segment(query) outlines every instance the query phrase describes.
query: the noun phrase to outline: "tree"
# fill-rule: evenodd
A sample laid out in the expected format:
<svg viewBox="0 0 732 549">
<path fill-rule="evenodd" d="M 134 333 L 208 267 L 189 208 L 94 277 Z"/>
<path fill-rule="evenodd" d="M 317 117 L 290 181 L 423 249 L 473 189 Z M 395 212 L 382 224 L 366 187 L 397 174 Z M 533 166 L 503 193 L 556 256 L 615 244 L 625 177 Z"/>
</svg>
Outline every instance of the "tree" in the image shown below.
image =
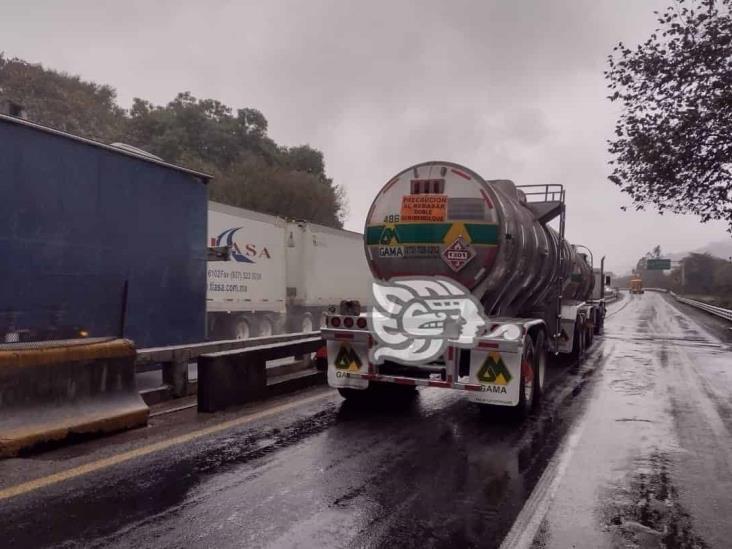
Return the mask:
<svg viewBox="0 0 732 549">
<path fill-rule="evenodd" d="M 323 176 L 292 170 L 285 167 L 269 164 L 262 158 L 250 152 L 241 156 L 235 165 L 228 172 L 220 174 L 210 185 L 210 197 L 214 200 L 237 206 L 284 217 L 306 220 L 333 227 L 342 227 L 343 219 L 345 215 L 345 199 L 341 187 L 333 185 L 331 180 Z"/>
<path fill-rule="evenodd" d="M 189 166 L 201 169 L 202 164 L 217 166 L 217 171 L 227 171 L 244 150 L 252 151 L 272 161 L 277 154 L 277 146 L 266 134 L 267 122 L 264 116 L 256 109 L 239 109 L 235 117 L 231 108 L 214 99 L 197 99 L 188 92 L 183 92 L 165 106 L 154 106 L 149 102 L 135 97 L 127 122 L 126 137 L 130 142 L 171 162 L 182 163 L 187 159 Z"/>
<path fill-rule="evenodd" d="M 717 267 L 725 262 L 708 254 L 692 253 L 683 259 L 683 263 L 685 272 L 685 282 L 684 291 L 689 293 L 706 295 L 715 293 L 715 271 Z"/>
<path fill-rule="evenodd" d="M 263 114 L 255 109 L 239 109 L 235 116 L 230 108 L 216 100 L 195 98 L 188 92 L 183 92 L 165 106 L 155 106 L 141 99 L 135 99 L 129 114 L 126 137 L 130 143 L 170 161 L 211 173 L 215 177 L 208 190 L 211 199 L 236 206 L 281 216 L 306 220 L 334 227 L 341 227 L 345 216 L 345 199 L 343 191 L 326 176 L 323 154 L 307 145 L 289 148 L 279 146 L 267 136 L 267 121 Z"/>
<path fill-rule="evenodd" d="M 9 99 L 23 106 L 30 114 L 32 120 L 73 134 L 91 138 L 108 143 L 119 139 L 124 125 L 124 111 L 116 103 L 116 91 L 111 87 L 81 80 L 78 76 L 73 76 L 44 68 L 41 64 L 32 64 L 17 58 L 7 58 L 0 52 L 0 98 Z"/>
<path fill-rule="evenodd" d="M 323 153 L 307 145 L 290 147 L 280 146 L 267 135 L 268 123 L 263 113 L 253 108 L 233 109 L 217 100 L 196 98 L 189 92 L 180 93 L 166 105 L 157 105 L 136 97 L 128 112 L 118 106 L 114 89 L 18 59 L 6 59 L 0 52 L 0 99 L 8 99 L 25 107 L 30 120 L 107 143 L 121 141 L 150 152 L 168 161 L 205 172 L 215 176 L 209 187 L 209 196 L 215 200 L 284 217 L 302 219 L 341 228 L 346 214 L 345 192 L 326 175 Z"/>
<path fill-rule="evenodd" d="M 661 214 L 665 211 L 696 214 L 705 222 L 716 219 L 726 221 L 732 233 L 732 80 L 732 0 L 678 0 L 658 17 L 659 28 L 642 44 L 631 50 L 620 42 L 609 59 L 609 69 L 605 72 L 612 94 L 608 97 L 621 105 L 622 111 L 615 129 L 615 138 L 609 142 L 609 150 L 613 155 L 611 180 L 632 198 L 636 210 L 652 204 Z"/>
<path fill-rule="evenodd" d="M 324 160 L 322 152 L 314 149 L 307 145 L 280 149 L 284 164 L 295 170 L 318 175 L 325 175 L 325 169 Z"/>
</svg>

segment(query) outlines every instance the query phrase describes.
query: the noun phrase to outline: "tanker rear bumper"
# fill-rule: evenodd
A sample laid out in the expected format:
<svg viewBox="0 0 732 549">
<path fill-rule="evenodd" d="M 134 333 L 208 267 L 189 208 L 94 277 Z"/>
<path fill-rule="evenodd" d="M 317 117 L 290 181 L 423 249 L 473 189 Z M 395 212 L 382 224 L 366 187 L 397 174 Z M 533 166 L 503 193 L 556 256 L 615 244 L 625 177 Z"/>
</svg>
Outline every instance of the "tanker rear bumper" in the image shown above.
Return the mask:
<svg viewBox="0 0 732 549">
<path fill-rule="evenodd" d="M 327 379 L 330 386 L 339 389 L 367 390 L 373 384 L 392 384 L 427 387 L 460 391 L 468 400 L 479 403 L 503 406 L 516 406 L 519 401 L 520 381 L 525 335 L 515 340 L 481 337 L 471 349 L 448 347 L 440 364 L 411 364 L 405 369 L 410 372 L 392 376 L 379 370 L 389 370 L 389 366 L 374 364 L 370 359 L 370 350 L 373 345 L 373 339 L 367 330 L 339 330 L 323 329 L 322 334 L 327 343 L 328 359 Z M 461 367 L 461 350 L 469 352 Z"/>
</svg>

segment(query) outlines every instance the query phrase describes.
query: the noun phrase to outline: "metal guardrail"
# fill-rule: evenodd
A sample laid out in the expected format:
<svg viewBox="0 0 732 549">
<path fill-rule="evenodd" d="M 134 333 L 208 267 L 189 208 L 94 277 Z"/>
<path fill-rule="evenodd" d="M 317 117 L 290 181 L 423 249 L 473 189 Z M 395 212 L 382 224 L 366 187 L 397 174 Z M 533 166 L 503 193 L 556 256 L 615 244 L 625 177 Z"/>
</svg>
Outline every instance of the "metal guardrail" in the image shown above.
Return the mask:
<svg viewBox="0 0 732 549">
<path fill-rule="evenodd" d="M 276 344 L 292 344 L 320 337 L 320 331 L 293 333 L 245 339 L 213 341 L 164 347 L 138 349 L 135 367 L 137 373 L 162 369 L 163 384 L 169 387 L 174 398 L 186 396 L 188 391 L 188 364 L 198 360 L 199 356 L 256 347 L 262 348 Z"/>
<path fill-rule="evenodd" d="M 732 322 L 732 310 L 710 305 L 703 302 L 686 298 L 679 296 L 673 292 L 669 293 L 678 301 L 707 312 L 711 314 Z"/>
<path fill-rule="evenodd" d="M 159 369 L 159 364 L 173 362 L 192 361 L 203 354 L 225 351 L 305 339 L 320 335 L 320 330 L 311 332 L 292 333 L 244 339 L 209 341 L 200 343 L 151 348 L 138 349 L 136 363 L 138 372 Z"/>
</svg>

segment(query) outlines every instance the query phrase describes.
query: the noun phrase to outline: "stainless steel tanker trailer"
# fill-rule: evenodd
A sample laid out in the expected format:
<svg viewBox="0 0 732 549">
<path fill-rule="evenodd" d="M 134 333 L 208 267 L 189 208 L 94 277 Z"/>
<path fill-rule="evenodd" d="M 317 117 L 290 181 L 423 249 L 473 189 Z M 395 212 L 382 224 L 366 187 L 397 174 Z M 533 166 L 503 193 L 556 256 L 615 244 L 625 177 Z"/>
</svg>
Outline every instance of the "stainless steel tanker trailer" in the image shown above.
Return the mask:
<svg viewBox="0 0 732 549">
<path fill-rule="evenodd" d="M 328 346 L 328 382 L 347 398 L 365 398 L 376 385 L 395 384 L 406 387 L 426 386 L 463 391 L 470 400 L 483 404 L 515 407 L 522 412 L 530 409 L 542 397 L 547 353 L 574 354 L 579 359 L 603 325 L 605 306 L 601 291 L 593 296 L 595 275 L 587 257 L 564 239 L 565 212 L 564 191 L 561 185 L 516 186 L 510 180 L 486 180 L 468 168 L 448 162 L 426 162 L 406 169 L 387 182 L 371 204 L 364 232 L 364 250 L 375 281 L 374 300 L 378 306 L 365 313 L 357 303 L 346 303 L 327 317 L 323 334 Z M 482 317 L 480 331 L 469 317 L 476 304 Z M 431 345 L 439 354 L 423 361 L 415 359 Z M 444 331 L 442 348 L 433 337 L 436 329 Z M 556 230 L 547 224 L 555 219 Z"/>
</svg>

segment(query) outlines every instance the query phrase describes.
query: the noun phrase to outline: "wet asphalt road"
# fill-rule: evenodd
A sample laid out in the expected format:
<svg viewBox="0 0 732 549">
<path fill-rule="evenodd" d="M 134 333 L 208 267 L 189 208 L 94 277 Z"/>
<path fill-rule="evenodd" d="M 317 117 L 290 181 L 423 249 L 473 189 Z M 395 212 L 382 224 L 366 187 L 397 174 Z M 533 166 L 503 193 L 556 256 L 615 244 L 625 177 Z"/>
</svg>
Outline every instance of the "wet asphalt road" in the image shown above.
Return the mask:
<svg viewBox="0 0 732 549">
<path fill-rule="evenodd" d="M 604 337 L 604 366 L 594 380 L 591 401 L 569 439 L 576 439 L 576 445 L 565 444 L 552 461 L 565 460 L 567 473 L 560 480 L 533 547 L 549 548 L 582 547 L 689 547 L 732 547 L 732 350 L 729 326 L 708 316 L 671 305 L 666 295 L 650 293 L 630 297 L 613 312 Z M 519 518 L 514 528 L 529 523 Z"/>
<path fill-rule="evenodd" d="M 649 482 L 633 477 L 634 457 L 657 455 L 657 475 L 673 476 L 667 469 L 685 463 L 689 471 L 685 485 L 696 486 L 695 492 L 673 502 L 687 519 L 695 539 L 714 547 L 720 530 L 718 517 L 695 516 L 730 510 L 721 495 L 729 485 L 732 353 L 711 339 L 661 296 L 647 293 L 642 299 L 628 298 L 613 306 L 605 338 L 597 339 L 583 365 L 553 364 L 548 374 L 549 390 L 542 408 L 524 423 L 482 415 L 476 406 L 438 389 L 419 390 L 418 396 L 397 406 L 370 411 L 350 406 L 324 387 L 288 399 L 286 410 L 11 498 L 0 499 L 0 547 L 345 547 L 350 546 L 403 547 L 498 547 L 570 429 L 594 414 L 604 417 L 597 404 L 615 379 L 630 379 L 632 384 L 654 384 L 651 374 L 607 373 L 645 359 L 659 368 L 657 376 L 704 357 L 709 375 L 721 382 L 695 392 L 664 378 L 663 387 L 673 387 L 674 409 L 653 390 L 643 393 L 653 417 L 669 417 L 659 433 L 677 433 L 672 462 L 667 444 L 649 429 L 647 453 L 625 452 L 612 485 L 596 470 L 603 491 L 586 490 L 588 528 L 602 529 L 626 518 L 623 511 L 596 512 L 623 498 L 611 490 L 636 493 Z M 181 433 L 168 417 L 154 419 L 150 434 L 126 434 L 112 442 L 95 442 L 0 464 L 0 488 L 88 462 L 95 451 L 104 457 L 132 449 Z M 561 547 L 571 536 L 560 490 L 556 512 L 550 509 L 536 545 Z M 671 338 L 694 339 L 684 359 L 676 359 Z M 675 459 L 683 444 L 703 447 L 706 455 Z M 632 447 L 638 441 L 619 432 L 616 448 Z M 710 484 L 717 484 L 709 503 L 697 500 Z M 567 478 L 586 487 L 579 470 Z M 187 428 L 201 428 L 200 419 L 190 419 Z M 720 422 L 708 427 L 712 411 Z M 703 434 L 712 429 L 713 439 L 704 441 Z M 623 405 L 621 400 L 609 400 L 605 405 Z M 583 431 L 598 437 L 591 425 Z M 669 379 L 691 374 L 682 370 Z M 619 536 L 611 539 L 626 541 L 636 538 Z"/>
</svg>

